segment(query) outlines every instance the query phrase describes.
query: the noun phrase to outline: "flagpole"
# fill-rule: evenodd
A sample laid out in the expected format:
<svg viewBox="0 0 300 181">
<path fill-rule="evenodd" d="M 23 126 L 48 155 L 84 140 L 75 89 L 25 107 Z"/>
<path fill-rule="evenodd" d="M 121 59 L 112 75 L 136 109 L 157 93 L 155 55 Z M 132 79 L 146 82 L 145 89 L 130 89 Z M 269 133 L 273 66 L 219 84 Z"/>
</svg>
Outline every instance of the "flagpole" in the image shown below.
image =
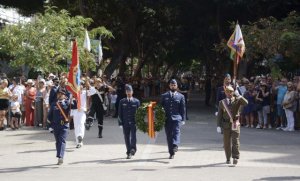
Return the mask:
<svg viewBox="0 0 300 181">
<path fill-rule="evenodd" d="M 239 56 L 237 52 L 238 52 L 237 46 L 235 49 L 236 50 L 235 53 L 236 51 L 236 56 L 234 61 L 233 76 L 234 89 L 236 89 L 236 82 L 237 78 L 238 66 L 238 57 L 239 59 L 238 55 Z M 238 21 L 237 19 L 236 26 L 238 25 Z M 237 31 L 236 29 L 235 31 Z"/>
</svg>

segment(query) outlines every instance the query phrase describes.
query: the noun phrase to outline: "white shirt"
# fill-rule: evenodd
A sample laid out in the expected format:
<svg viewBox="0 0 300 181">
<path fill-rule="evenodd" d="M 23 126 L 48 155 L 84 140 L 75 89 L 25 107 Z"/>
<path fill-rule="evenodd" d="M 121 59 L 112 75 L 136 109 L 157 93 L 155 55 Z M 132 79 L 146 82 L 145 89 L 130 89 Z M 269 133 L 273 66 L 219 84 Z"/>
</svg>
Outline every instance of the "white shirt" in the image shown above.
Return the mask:
<svg viewBox="0 0 300 181">
<path fill-rule="evenodd" d="M 86 90 L 82 90 L 80 95 L 81 105 L 82 106 L 80 106 L 83 111 L 86 111 L 87 109 L 87 91 Z"/>
<path fill-rule="evenodd" d="M 111 103 L 115 104 L 117 99 L 117 94 L 113 94 L 109 95 L 111 96 Z"/>
<path fill-rule="evenodd" d="M 17 101 L 11 101 L 11 105 L 11 109 L 12 113 L 21 112 L 20 109 L 20 103 Z M 12 109 L 14 107 L 16 107 L 17 105 L 17 109 Z"/>
<path fill-rule="evenodd" d="M 90 96 L 91 96 L 97 93 L 96 89 L 94 88 L 96 87 L 90 87 L 90 89 L 86 92 L 88 92 L 87 95 Z"/>
<path fill-rule="evenodd" d="M 21 104 L 22 104 L 22 96 L 24 93 L 25 89 L 26 88 L 20 85 L 15 85 L 17 86 L 11 85 L 10 84 L 9 89 L 13 91 L 11 91 L 13 95 L 17 95 L 18 97 L 17 101 Z"/>
</svg>

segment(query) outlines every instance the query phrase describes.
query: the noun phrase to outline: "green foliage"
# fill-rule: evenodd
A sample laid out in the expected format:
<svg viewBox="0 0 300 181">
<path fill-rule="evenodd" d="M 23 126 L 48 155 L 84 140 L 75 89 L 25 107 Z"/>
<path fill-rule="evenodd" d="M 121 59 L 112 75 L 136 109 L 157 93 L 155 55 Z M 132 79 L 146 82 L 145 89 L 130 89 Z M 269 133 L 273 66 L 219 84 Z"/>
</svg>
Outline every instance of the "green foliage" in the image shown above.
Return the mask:
<svg viewBox="0 0 300 181">
<path fill-rule="evenodd" d="M 79 16 L 71 17 L 69 13 L 65 10 L 56 11 L 56 7 L 46 7 L 44 14 L 36 14 L 31 22 L 25 24 L 11 25 L 5 26 L 0 35 L 1 52 L 5 53 L 12 57 L 11 65 L 14 67 L 18 67 L 25 64 L 31 68 L 44 72 L 67 71 L 67 60 L 71 59 L 72 50 L 71 43 L 72 38 L 76 38 L 80 55 L 81 67 L 85 70 L 95 68 L 95 57 L 92 53 L 84 52 L 82 44 L 83 45 L 85 29 L 91 24 L 92 19 Z M 99 27 L 92 31 L 92 33 L 97 33 L 107 38 L 113 37 L 111 33 L 103 27 Z"/>
</svg>

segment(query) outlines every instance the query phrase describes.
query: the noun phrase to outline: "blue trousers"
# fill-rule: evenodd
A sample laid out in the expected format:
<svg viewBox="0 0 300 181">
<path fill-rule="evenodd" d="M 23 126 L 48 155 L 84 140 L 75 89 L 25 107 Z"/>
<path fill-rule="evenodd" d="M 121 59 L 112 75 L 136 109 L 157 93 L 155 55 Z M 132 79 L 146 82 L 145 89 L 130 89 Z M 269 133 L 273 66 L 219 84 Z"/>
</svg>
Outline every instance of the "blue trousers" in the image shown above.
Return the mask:
<svg viewBox="0 0 300 181">
<path fill-rule="evenodd" d="M 167 139 L 169 153 L 173 155 L 174 153 L 173 148 L 175 147 L 173 146 L 178 146 L 180 142 L 180 121 L 171 121 L 167 120 L 165 126 L 165 131 Z"/>
<path fill-rule="evenodd" d="M 56 142 L 56 150 L 57 152 L 56 157 L 61 158 L 65 157 L 64 156 L 66 145 L 66 140 L 68 132 L 68 129 L 64 129 L 62 128 L 60 129 L 54 129 L 54 134 Z"/>
<path fill-rule="evenodd" d="M 136 143 L 136 125 L 127 125 L 129 126 L 124 125 L 123 128 L 123 132 L 126 146 L 127 152 L 125 153 L 129 154 L 132 149 L 137 150 Z"/>
</svg>

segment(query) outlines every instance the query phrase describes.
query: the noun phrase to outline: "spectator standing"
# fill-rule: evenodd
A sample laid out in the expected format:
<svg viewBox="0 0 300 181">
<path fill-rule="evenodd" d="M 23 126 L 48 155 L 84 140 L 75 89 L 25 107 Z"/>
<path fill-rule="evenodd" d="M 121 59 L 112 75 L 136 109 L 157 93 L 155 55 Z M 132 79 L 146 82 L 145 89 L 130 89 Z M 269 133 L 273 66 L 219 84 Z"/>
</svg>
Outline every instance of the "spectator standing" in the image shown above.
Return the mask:
<svg viewBox="0 0 300 181">
<path fill-rule="evenodd" d="M 285 111 L 286 116 L 287 120 L 287 127 L 284 129 L 282 130 L 287 131 L 294 131 L 294 124 L 295 122 L 294 117 L 294 113 L 296 110 L 296 92 L 294 90 L 293 84 L 292 82 L 288 82 L 287 85 L 287 91 L 284 97 L 282 104 Z"/>
</svg>

